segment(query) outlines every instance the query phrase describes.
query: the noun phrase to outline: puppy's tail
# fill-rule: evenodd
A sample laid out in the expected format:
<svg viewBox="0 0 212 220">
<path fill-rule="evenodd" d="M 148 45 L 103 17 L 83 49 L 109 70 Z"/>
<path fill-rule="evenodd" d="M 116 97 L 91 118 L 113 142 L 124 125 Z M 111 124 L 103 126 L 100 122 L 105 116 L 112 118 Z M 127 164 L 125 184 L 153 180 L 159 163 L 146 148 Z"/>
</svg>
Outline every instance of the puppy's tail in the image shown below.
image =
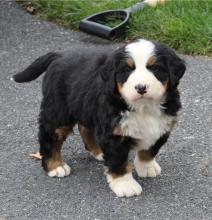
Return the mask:
<svg viewBox="0 0 212 220">
<path fill-rule="evenodd" d="M 39 77 L 42 73 L 46 71 L 51 62 L 56 59 L 56 58 L 60 56 L 58 53 L 57 53 L 52 52 L 47 54 L 43 56 L 42 56 L 37 59 L 29 66 L 23 71 L 14 75 L 15 76 L 11 77 L 11 80 L 19 83 L 26 82 L 28 82 L 34 80 Z"/>
</svg>

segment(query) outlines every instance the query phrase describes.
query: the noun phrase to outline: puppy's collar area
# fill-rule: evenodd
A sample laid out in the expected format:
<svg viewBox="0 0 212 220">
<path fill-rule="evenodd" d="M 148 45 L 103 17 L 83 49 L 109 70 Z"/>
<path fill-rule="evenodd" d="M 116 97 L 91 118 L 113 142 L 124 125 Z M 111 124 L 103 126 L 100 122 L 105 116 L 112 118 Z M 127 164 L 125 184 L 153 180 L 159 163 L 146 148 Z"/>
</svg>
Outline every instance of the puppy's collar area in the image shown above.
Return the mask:
<svg viewBox="0 0 212 220">
<path fill-rule="evenodd" d="M 165 113 L 164 112 L 167 108 L 165 105 L 165 103 L 161 103 L 157 106 L 159 106 L 159 108 L 161 111 L 161 112 Z M 137 111 L 134 107 L 130 106 L 129 106 L 127 110 L 129 112 L 136 112 Z"/>
<path fill-rule="evenodd" d="M 156 108 L 157 109 L 164 109 L 167 107 L 163 106 L 166 103 L 165 100 L 156 101 L 154 100 L 147 99 L 143 99 L 138 101 L 127 102 L 128 108 L 130 112 L 139 112 L 144 111 L 148 112 L 148 110 L 152 111 L 151 110 Z"/>
</svg>

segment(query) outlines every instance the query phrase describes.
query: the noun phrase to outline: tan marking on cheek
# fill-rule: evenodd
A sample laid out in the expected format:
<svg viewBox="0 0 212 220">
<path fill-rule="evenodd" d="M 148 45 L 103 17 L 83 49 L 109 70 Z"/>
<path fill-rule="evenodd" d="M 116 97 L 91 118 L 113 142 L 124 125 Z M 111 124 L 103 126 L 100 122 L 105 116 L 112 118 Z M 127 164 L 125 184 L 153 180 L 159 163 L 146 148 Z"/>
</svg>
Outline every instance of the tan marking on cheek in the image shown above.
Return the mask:
<svg viewBox="0 0 212 220">
<path fill-rule="evenodd" d="M 96 143 L 94 135 L 92 131 L 81 125 L 78 125 L 78 128 L 83 141 L 85 145 L 85 148 L 95 156 L 97 156 L 102 153 L 102 151 L 99 145 Z"/>
<path fill-rule="evenodd" d="M 121 177 L 128 173 L 132 172 L 132 164 L 128 161 L 123 172 L 119 174 L 109 171 L 108 174 L 112 176 L 113 179 Z"/>
<path fill-rule="evenodd" d="M 128 58 L 127 61 L 128 66 L 130 66 L 132 68 L 136 67 L 135 66 L 134 60 L 132 58 Z"/>
<path fill-rule="evenodd" d="M 121 93 L 123 86 L 123 84 L 121 83 L 117 83 L 117 88 L 119 93 Z"/>
<path fill-rule="evenodd" d="M 166 92 L 168 88 L 168 80 L 163 82 L 163 86 Z"/>
<path fill-rule="evenodd" d="M 147 63 L 147 66 L 151 66 L 155 64 L 156 64 L 156 58 L 157 57 L 153 56 L 151 57 L 150 57 Z"/>
</svg>

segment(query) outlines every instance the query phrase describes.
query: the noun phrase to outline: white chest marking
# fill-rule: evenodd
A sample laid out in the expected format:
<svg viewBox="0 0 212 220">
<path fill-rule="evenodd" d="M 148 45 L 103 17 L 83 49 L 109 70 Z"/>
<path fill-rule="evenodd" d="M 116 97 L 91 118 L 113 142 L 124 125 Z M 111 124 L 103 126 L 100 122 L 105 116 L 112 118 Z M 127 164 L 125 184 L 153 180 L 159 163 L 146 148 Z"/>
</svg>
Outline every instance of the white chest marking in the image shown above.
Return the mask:
<svg viewBox="0 0 212 220">
<path fill-rule="evenodd" d="M 154 145 L 157 140 L 164 134 L 168 132 L 172 129 L 173 125 L 174 120 L 175 122 L 175 117 L 171 116 L 168 116 L 161 112 L 161 109 L 160 104 L 155 103 L 148 100 L 141 100 L 143 101 L 139 103 L 140 104 L 133 107 L 135 107 L 135 111 L 127 111 L 123 113 L 122 114 L 122 118 L 120 122 L 121 129 L 122 131 L 122 135 L 127 136 L 129 136 L 138 139 L 139 150 L 144 149 L 142 150 L 147 150 L 150 146 Z"/>
</svg>

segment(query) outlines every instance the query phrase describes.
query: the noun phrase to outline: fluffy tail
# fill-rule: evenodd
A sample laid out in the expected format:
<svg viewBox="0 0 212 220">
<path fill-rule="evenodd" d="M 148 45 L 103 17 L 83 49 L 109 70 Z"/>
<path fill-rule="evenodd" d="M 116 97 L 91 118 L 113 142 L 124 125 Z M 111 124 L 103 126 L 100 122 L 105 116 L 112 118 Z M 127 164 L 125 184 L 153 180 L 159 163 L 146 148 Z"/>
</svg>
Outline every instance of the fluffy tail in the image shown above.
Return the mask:
<svg viewBox="0 0 212 220">
<path fill-rule="evenodd" d="M 28 82 L 34 80 L 39 77 L 42 73 L 46 71 L 51 62 L 56 59 L 59 55 L 60 54 L 52 52 L 47 54 L 43 56 L 42 56 L 37 59 L 29 66 L 23 71 L 14 75 L 11 79 L 12 80 L 19 83 L 26 82 Z"/>
</svg>

